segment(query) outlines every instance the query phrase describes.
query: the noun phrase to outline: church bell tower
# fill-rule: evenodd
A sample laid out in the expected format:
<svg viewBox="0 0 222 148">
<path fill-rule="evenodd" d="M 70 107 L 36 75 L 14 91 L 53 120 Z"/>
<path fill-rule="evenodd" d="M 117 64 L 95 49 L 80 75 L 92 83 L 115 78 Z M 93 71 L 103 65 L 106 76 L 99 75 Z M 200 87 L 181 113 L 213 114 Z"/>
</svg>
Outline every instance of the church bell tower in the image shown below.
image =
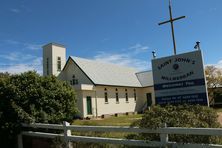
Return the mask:
<svg viewBox="0 0 222 148">
<path fill-rule="evenodd" d="M 66 62 L 66 50 L 65 46 L 60 44 L 54 43 L 50 43 L 43 46 L 43 76 L 53 75 L 58 76 L 59 74 L 62 70 Z"/>
</svg>

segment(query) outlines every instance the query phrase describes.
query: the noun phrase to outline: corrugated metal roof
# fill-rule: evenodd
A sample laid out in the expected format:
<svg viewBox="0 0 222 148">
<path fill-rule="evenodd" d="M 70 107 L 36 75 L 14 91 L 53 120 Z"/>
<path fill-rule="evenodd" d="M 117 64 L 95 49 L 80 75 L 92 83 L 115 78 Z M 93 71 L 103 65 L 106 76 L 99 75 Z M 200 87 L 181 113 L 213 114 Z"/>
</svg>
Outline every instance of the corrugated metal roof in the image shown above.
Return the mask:
<svg viewBox="0 0 222 148">
<path fill-rule="evenodd" d="M 149 86 L 153 86 L 153 76 L 152 71 L 146 71 L 142 72 L 136 73 L 138 79 L 142 86 L 143 87 Z"/>
<path fill-rule="evenodd" d="M 81 58 L 77 57 L 71 57 L 74 61 L 86 74 L 95 84 L 104 85 L 124 86 L 135 87 L 141 87 L 141 85 L 136 75 L 137 70 L 133 68 L 126 67 L 112 64 L 107 63 L 103 63 L 91 60 Z"/>
</svg>

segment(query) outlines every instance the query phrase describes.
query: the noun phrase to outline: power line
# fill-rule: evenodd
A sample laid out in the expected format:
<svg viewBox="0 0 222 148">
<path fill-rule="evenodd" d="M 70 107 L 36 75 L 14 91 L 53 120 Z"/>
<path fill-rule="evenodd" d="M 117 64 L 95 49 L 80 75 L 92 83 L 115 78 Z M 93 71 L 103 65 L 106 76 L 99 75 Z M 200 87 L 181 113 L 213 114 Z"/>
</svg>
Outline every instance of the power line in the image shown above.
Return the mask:
<svg viewBox="0 0 222 148">
<path fill-rule="evenodd" d="M 22 66 L 20 65 L 29 66 L 43 66 L 43 64 L 26 64 L 20 63 L 22 64 L 0 64 L 0 66 Z M 57 64 L 49 64 L 52 65 L 57 66 Z"/>
<path fill-rule="evenodd" d="M 0 66 L 22 66 L 20 65 L 29 66 L 42 66 L 42 64 L 0 64 Z"/>
</svg>

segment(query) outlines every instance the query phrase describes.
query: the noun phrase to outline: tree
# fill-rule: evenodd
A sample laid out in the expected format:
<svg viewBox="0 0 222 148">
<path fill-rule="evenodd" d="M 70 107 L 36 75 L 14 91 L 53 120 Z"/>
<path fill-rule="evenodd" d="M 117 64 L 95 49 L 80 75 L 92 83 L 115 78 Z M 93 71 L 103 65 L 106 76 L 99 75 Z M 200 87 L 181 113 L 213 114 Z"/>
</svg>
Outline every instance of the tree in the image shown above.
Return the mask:
<svg viewBox="0 0 222 148">
<path fill-rule="evenodd" d="M 0 136 L 1 141 L 3 141 L 8 148 L 10 145 L 20 131 L 21 126 L 19 125 L 23 122 L 29 123 L 31 122 L 54 123 L 60 123 L 65 120 L 68 121 L 72 120 L 77 113 L 75 93 L 71 86 L 65 82 L 59 80 L 53 76 L 43 77 L 39 75 L 35 72 L 26 72 L 19 75 L 0 74 L 0 125 L 1 129 Z"/>
<path fill-rule="evenodd" d="M 207 82 L 208 94 L 209 98 L 209 102 L 211 105 L 214 104 L 214 100 L 215 96 L 217 93 L 221 93 L 222 94 L 222 92 L 220 92 L 217 88 L 222 86 L 222 70 L 218 68 L 217 68 L 214 66 L 206 66 L 205 69 L 206 78 Z"/>
</svg>

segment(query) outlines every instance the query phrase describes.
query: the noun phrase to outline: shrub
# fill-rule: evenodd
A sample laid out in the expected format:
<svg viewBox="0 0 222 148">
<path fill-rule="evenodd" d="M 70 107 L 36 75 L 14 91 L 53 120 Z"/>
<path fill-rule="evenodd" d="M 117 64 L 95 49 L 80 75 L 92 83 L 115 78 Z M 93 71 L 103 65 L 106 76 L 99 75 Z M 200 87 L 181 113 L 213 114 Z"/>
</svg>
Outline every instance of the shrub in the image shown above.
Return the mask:
<svg viewBox="0 0 222 148">
<path fill-rule="evenodd" d="M 73 117 L 77 112 L 75 92 L 66 82 L 60 81 L 54 76 L 43 77 L 39 75 L 35 72 L 26 72 L 19 75 L 0 74 L 0 134 L 1 144 L 5 145 L 5 147 L 12 147 L 15 142 L 16 135 L 20 132 L 20 124 L 23 122 L 29 123 L 30 122 L 53 123 L 60 123 L 64 120 L 71 121 Z"/>
<path fill-rule="evenodd" d="M 217 120 L 217 114 L 214 110 L 210 108 L 205 106 L 195 105 L 182 105 L 176 106 L 168 105 L 164 107 L 156 106 L 151 107 L 151 109 L 146 111 L 141 120 L 140 122 L 134 123 L 134 127 L 136 125 L 142 128 L 156 128 L 161 127 L 162 123 L 166 123 L 168 127 L 188 127 L 209 128 L 217 128 L 221 127 Z M 217 137 L 213 136 L 208 136 L 188 135 L 169 135 L 169 140 L 172 141 L 186 143 L 217 143 L 221 143 L 221 139 Z M 127 137 L 154 141 L 153 140 L 159 141 L 159 135 L 157 134 L 143 134 L 145 133 L 134 136 L 131 135 Z"/>
</svg>

